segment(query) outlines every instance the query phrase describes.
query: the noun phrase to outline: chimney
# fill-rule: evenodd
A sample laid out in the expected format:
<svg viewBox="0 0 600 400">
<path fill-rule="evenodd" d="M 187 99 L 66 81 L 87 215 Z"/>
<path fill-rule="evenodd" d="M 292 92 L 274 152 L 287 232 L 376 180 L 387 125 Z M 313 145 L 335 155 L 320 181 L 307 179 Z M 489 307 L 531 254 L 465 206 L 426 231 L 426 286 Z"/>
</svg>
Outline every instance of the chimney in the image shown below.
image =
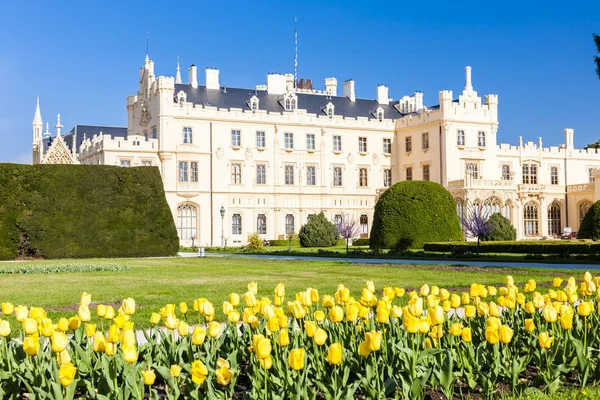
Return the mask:
<svg viewBox="0 0 600 400">
<path fill-rule="evenodd" d="M 189 67 L 188 72 L 188 82 L 190 86 L 194 89 L 198 87 L 197 74 L 197 67 L 193 64 Z"/>
<path fill-rule="evenodd" d="M 348 98 L 349 100 L 353 102 L 355 101 L 354 80 L 350 79 L 349 79 L 344 82 L 344 96 Z"/>
<path fill-rule="evenodd" d="M 337 79 L 335 78 L 325 78 L 325 87 L 326 93 L 333 96 L 337 96 Z"/>
<path fill-rule="evenodd" d="M 213 68 L 207 67 L 205 73 L 205 83 L 206 89 L 218 90 L 220 89 L 219 78 L 219 71 L 217 68 Z"/>
<path fill-rule="evenodd" d="M 286 76 L 281 74 L 275 73 L 269 73 L 267 76 L 267 92 L 270 94 L 286 94 Z"/>
<path fill-rule="evenodd" d="M 565 129 L 564 128 L 565 144 L 566 149 L 571 150 L 574 148 L 574 130 L 569 128 Z"/>
<path fill-rule="evenodd" d="M 389 105 L 389 97 L 388 95 L 389 91 L 388 87 L 382 84 L 379 84 L 377 88 L 377 100 L 378 104 L 383 105 Z"/>
<path fill-rule="evenodd" d="M 466 76 L 466 81 L 464 90 L 467 91 L 472 91 L 473 89 L 471 81 L 471 68 L 470 66 L 466 66 L 465 68 Z"/>
</svg>

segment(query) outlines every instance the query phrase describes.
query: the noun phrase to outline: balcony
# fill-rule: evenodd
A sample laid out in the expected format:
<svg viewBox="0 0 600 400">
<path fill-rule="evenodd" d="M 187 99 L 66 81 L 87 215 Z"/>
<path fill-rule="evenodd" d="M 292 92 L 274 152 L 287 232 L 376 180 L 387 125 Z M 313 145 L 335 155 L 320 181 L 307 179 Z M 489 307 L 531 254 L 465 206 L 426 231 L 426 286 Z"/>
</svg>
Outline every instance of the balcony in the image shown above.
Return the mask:
<svg viewBox="0 0 600 400">
<path fill-rule="evenodd" d="M 568 193 L 581 192 L 585 192 L 594 191 L 595 189 L 595 184 L 596 183 L 592 182 L 591 183 L 579 184 L 567 185 L 567 191 Z"/>
<path fill-rule="evenodd" d="M 518 187 L 518 192 L 524 194 L 536 194 L 547 191 L 546 190 L 546 186 L 545 185 L 537 184 L 519 184 Z"/>
<path fill-rule="evenodd" d="M 470 176 L 468 176 L 464 179 L 461 179 L 448 182 L 448 190 L 465 189 L 475 188 L 484 189 L 515 189 L 515 184 L 513 180 L 494 180 L 478 179 L 474 179 Z"/>
</svg>

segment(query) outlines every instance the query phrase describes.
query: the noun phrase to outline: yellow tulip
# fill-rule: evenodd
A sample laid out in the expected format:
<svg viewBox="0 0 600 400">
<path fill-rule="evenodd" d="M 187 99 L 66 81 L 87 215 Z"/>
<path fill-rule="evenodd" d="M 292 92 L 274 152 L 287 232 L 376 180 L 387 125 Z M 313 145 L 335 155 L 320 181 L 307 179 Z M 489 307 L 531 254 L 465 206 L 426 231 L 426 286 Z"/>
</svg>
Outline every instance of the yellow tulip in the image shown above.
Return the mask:
<svg viewBox="0 0 600 400">
<path fill-rule="evenodd" d="M 553 323 L 557 321 L 558 315 L 557 310 L 550 304 L 549 304 L 544 307 L 542 314 L 545 320 L 550 323 Z"/>
<path fill-rule="evenodd" d="M 331 344 L 328 349 L 327 357 L 326 358 L 327 362 L 333 365 L 338 365 L 342 362 L 343 349 L 341 344 L 336 342 L 336 343 Z"/>
<path fill-rule="evenodd" d="M 465 327 L 467 328 L 463 328 L 461 334 L 461 338 L 464 342 L 469 343 L 472 341 L 472 335 L 471 328 Z"/>
<path fill-rule="evenodd" d="M 136 343 L 136 336 L 134 331 L 130 330 L 125 330 L 121 332 L 120 342 L 121 341 L 123 347 L 135 347 Z"/>
<path fill-rule="evenodd" d="M 546 349 L 550 348 L 553 342 L 554 338 L 549 336 L 548 332 L 541 332 L 538 337 L 539 344 L 540 348 Z"/>
<path fill-rule="evenodd" d="M 149 369 L 141 372 L 144 380 L 144 384 L 148 386 L 150 386 L 154 384 L 156 377 L 154 370 L 150 369 Z"/>
<path fill-rule="evenodd" d="M 426 284 L 425 284 L 421 287 L 420 292 L 420 296 L 425 297 L 429 295 L 430 291 L 430 287 Z"/>
<path fill-rule="evenodd" d="M 180 302 L 179 306 L 179 310 L 181 314 L 187 314 L 189 310 L 186 302 Z"/>
<path fill-rule="evenodd" d="M 369 342 L 366 340 L 364 340 L 358 347 L 358 351 L 359 355 L 363 357 L 367 357 L 369 356 L 371 352 Z"/>
<path fill-rule="evenodd" d="M 574 315 L 573 312 L 566 312 L 568 313 L 564 313 L 560 316 L 561 328 L 565 330 L 569 330 L 572 329 L 573 323 L 572 323 Z"/>
<path fill-rule="evenodd" d="M 93 350 L 96 352 L 104 352 L 106 349 L 106 339 L 102 332 L 97 331 L 94 335 L 93 344 Z"/>
<path fill-rule="evenodd" d="M 495 302 L 494 303 L 493 301 L 489 303 L 489 314 L 494 317 L 497 317 L 499 314 L 500 313 L 498 307 Z"/>
<path fill-rule="evenodd" d="M 29 314 L 28 310 L 26 306 L 18 305 L 20 306 L 15 307 L 14 310 L 15 318 L 21 323 L 25 321 Z"/>
<path fill-rule="evenodd" d="M 231 323 L 236 324 L 238 323 L 240 319 L 240 315 L 239 311 L 235 310 L 232 310 L 228 315 L 227 313 L 228 319 L 229 319 Z"/>
<path fill-rule="evenodd" d="M 382 332 L 378 331 L 371 330 L 371 331 L 365 333 L 365 340 L 369 343 L 369 347 L 370 351 L 377 351 L 379 350 L 381 346 L 382 336 Z"/>
<path fill-rule="evenodd" d="M 230 383 L 233 376 L 233 375 L 232 371 L 228 368 L 224 367 L 221 367 L 216 370 L 217 383 L 221 385 L 222 386 L 226 386 Z"/>
<path fill-rule="evenodd" d="M 449 334 L 456 337 L 456 336 L 460 336 L 462 333 L 463 328 L 462 324 L 456 322 L 452 324 L 449 330 Z"/>
<path fill-rule="evenodd" d="M 395 297 L 396 297 L 394 288 L 390 287 L 385 287 L 383 290 L 383 295 L 389 299 L 391 301 L 393 301 Z"/>
<path fill-rule="evenodd" d="M 167 329 L 174 330 L 177 328 L 178 322 L 177 318 L 176 318 L 174 313 L 170 312 L 163 316 L 164 322 L 163 320 L 164 325 Z"/>
<path fill-rule="evenodd" d="M 452 294 L 450 297 L 451 308 L 456 308 L 460 307 L 461 303 L 461 299 L 459 295 L 455 294 Z"/>
<path fill-rule="evenodd" d="M 118 327 L 114 324 L 109 327 L 107 338 L 108 342 L 113 343 L 118 343 L 120 339 L 120 331 Z"/>
<path fill-rule="evenodd" d="M 294 318 L 299 319 L 303 319 L 306 314 L 306 312 L 303 305 L 298 301 L 295 301 L 291 303 L 291 311 Z"/>
<path fill-rule="evenodd" d="M 220 324 L 218 322 L 214 321 L 213 321 L 209 323 L 208 328 L 208 334 L 209 336 L 214 338 L 218 336 L 221 332 L 222 328 Z"/>
<path fill-rule="evenodd" d="M 473 318 L 475 315 L 476 314 L 476 310 L 475 306 L 470 305 L 466 305 L 464 308 L 465 316 L 467 318 Z"/>
<path fill-rule="evenodd" d="M 317 328 L 316 324 L 312 321 L 305 321 L 304 324 L 304 328 L 307 335 L 307 336 L 312 338 L 316 332 Z"/>
<path fill-rule="evenodd" d="M 423 311 L 423 299 L 419 297 L 410 300 L 408 305 L 408 309 L 411 315 L 415 317 L 419 317 L 422 315 Z"/>
<path fill-rule="evenodd" d="M 4 303 L 1 303 L 1 311 L 3 315 L 7 316 L 12 314 L 14 310 L 14 307 L 12 303 L 8 302 Z"/>
<path fill-rule="evenodd" d="M 483 298 L 487 297 L 487 290 L 484 285 L 473 283 L 470 287 L 470 296 L 471 298 L 475 298 L 479 297 Z"/>
<path fill-rule="evenodd" d="M 61 366 L 59 370 L 59 380 L 61 384 L 61 385 L 65 387 L 70 385 L 73 381 L 75 377 L 77 370 L 75 366 L 71 363 L 68 363 Z"/>
<path fill-rule="evenodd" d="M 318 322 L 322 322 L 325 318 L 325 313 L 321 310 L 316 310 L 313 315 L 315 320 Z"/>
<path fill-rule="evenodd" d="M 47 318 L 43 318 L 38 325 L 39 332 L 42 336 L 49 337 L 54 333 L 55 327 L 53 324 L 51 319 Z"/>
<path fill-rule="evenodd" d="M 494 297 L 497 295 L 497 289 L 493 286 L 488 286 L 488 295 Z"/>
<path fill-rule="evenodd" d="M 39 307 L 31 307 L 30 311 L 29 312 L 29 317 L 34 319 L 39 323 L 42 319 L 46 317 L 46 314 L 43 308 Z"/>
<path fill-rule="evenodd" d="M 524 294 L 522 293 L 518 293 L 516 296 L 516 300 L 518 304 L 522 306 L 523 305 L 525 304 L 526 298 Z"/>
<path fill-rule="evenodd" d="M 419 318 L 420 322 L 419 324 L 420 332 L 421 333 L 425 334 L 429 332 L 431 325 L 428 317 L 425 317 L 423 316 Z"/>
<path fill-rule="evenodd" d="M 158 313 L 153 312 L 151 315 L 150 319 L 150 323 L 153 325 L 155 325 L 159 323 L 161 318 L 161 315 Z"/>
<path fill-rule="evenodd" d="M 395 296 L 399 298 L 404 296 L 405 294 L 405 290 L 404 288 L 400 288 L 396 287 L 394 288 Z"/>
<path fill-rule="evenodd" d="M 189 335 L 189 326 L 186 322 L 181 320 L 177 326 L 177 331 L 179 336 L 182 337 Z"/>
<path fill-rule="evenodd" d="M 531 279 L 525 284 L 524 291 L 525 293 L 534 292 L 536 288 L 536 284 L 535 280 Z"/>
<path fill-rule="evenodd" d="M 263 359 L 269 356 L 270 356 L 271 351 L 272 349 L 270 340 L 265 338 L 261 338 L 258 342 L 255 350 L 258 357 Z"/>
<path fill-rule="evenodd" d="M 338 289 L 335 294 L 335 298 L 337 303 L 340 304 L 345 304 L 348 300 L 350 296 L 350 290 L 344 287 L 338 287 Z"/>
<path fill-rule="evenodd" d="M 399 319 L 402 317 L 403 313 L 402 309 L 400 306 L 394 305 L 391 310 L 391 313 L 394 318 Z"/>
<path fill-rule="evenodd" d="M 38 354 L 39 348 L 39 338 L 34 336 L 29 336 L 24 338 L 23 343 L 23 349 L 28 356 L 34 356 Z"/>
<path fill-rule="evenodd" d="M 315 333 L 314 338 L 315 344 L 319 345 L 319 346 L 323 345 L 326 341 L 328 336 L 326 331 L 319 327 Z"/>
<path fill-rule="evenodd" d="M 51 348 L 53 352 L 58 353 L 62 352 L 66 348 L 68 344 L 68 340 L 66 336 L 62 333 L 58 332 L 54 332 L 52 336 L 51 337 Z"/>
<path fill-rule="evenodd" d="M 484 302 L 479 302 L 477 305 L 477 312 L 479 316 L 487 316 L 489 313 L 489 307 L 488 303 Z"/>
<path fill-rule="evenodd" d="M 262 368 L 266 370 L 269 370 L 272 366 L 272 358 L 273 357 L 269 356 L 265 358 L 259 358 L 259 363 Z"/>
<path fill-rule="evenodd" d="M 108 356 L 114 356 L 116 351 L 116 345 L 113 343 L 107 342 L 106 345 L 105 350 L 105 354 Z"/>
<path fill-rule="evenodd" d="M 122 346 L 121 348 L 125 361 L 126 361 L 131 364 L 135 363 L 138 359 L 138 355 L 136 347 L 133 345 L 129 345 L 131 346 Z"/>
<path fill-rule="evenodd" d="M 254 293 L 250 292 L 246 292 L 243 296 L 243 300 L 246 306 L 249 307 L 254 307 L 257 303 L 257 301 Z"/>
<path fill-rule="evenodd" d="M 239 294 L 235 293 L 230 293 L 229 296 L 229 302 L 235 307 L 237 307 L 238 306 L 240 302 L 240 298 Z"/>
<path fill-rule="evenodd" d="M 498 343 L 499 339 L 499 334 L 498 330 L 492 327 L 488 327 L 485 332 L 485 336 L 487 341 L 491 344 L 494 345 Z"/>
<path fill-rule="evenodd" d="M 279 323 L 277 317 L 273 317 L 273 318 L 268 319 L 267 324 L 266 323 L 269 332 L 272 333 L 277 332 L 279 329 Z"/>
<path fill-rule="evenodd" d="M 418 333 L 420 330 L 420 318 L 413 317 L 408 313 L 406 313 L 404 319 L 404 326 L 408 333 Z"/>
<path fill-rule="evenodd" d="M 335 299 L 331 296 L 327 295 L 323 295 L 321 303 L 322 307 L 327 308 L 332 308 L 335 304 Z"/>
<path fill-rule="evenodd" d="M 212 303 L 208 301 L 205 301 L 202 306 L 202 313 L 203 313 L 205 317 L 214 317 L 215 313 L 215 311 L 214 307 Z"/>
<path fill-rule="evenodd" d="M 554 277 L 552 282 L 552 286 L 556 288 L 561 286 L 563 279 L 558 277 Z"/>
<path fill-rule="evenodd" d="M 127 298 L 122 301 L 122 306 L 121 306 L 125 315 L 132 315 L 135 313 L 136 307 L 135 300 L 132 298 Z"/>
<path fill-rule="evenodd" d="M 289 337 L 289 333 L 287 329 L 283 329 L 279 332 L 278 336 L 277 341 L 280 346 L 284 346 L 284 347 L 289 345 L 290 341 Z"/>
<path fill-rule="evenodd" d="M 505 279 L 505 283 L 507 286 L 508 287 L 514 286 L 514 280 L 512 276 L 511 275 L 507 275 Z"/>
<path fill-rule="evenodd" d="M 91 314 L 89 309 L 87 305 L 81 304 L 78 311 L 78 316 L 81 321 L 84 322 L 89 322 L 91 319 Z"/>
<path fill-rule="evenodd" d="M 526 303 L 524 307 L 526 313 L 531 314 L 535 313 L 536 309 L 536 308 L 533 302 L 530 301 Z"/>
<path fill-rule="evenodd" d="M 291 351 L 290 350 L 289 359 L 289 364 L 291 368 L 297 371 L 298 371 L 304 368 L 304 366 L 305 350 L 302 348 L 298 348 Z"/>
<path fill-rule="evenodd" d="M 346 320 L 349 322 L 353 322 L 357 320 L 361 308 L 360 304 L 353 302 L 351 303 L 347 303 L 346 306 Z M 341 314 L 343 317 L 343 312 Z M 331 319 L 331 314 L 330 317 Z"/>
<path fill-rule="evenodd" d="M 593 304 L 590 302 L 580 302 L 578 306 L 577 307 L 577 311 L 580 316 L 585 317 L 589 316 L 593 310 L 594 308 Z"/>
<path fill-rule="evenodd" d="M 501 325 L 499 328 L 499 337 L 500 341 L 504 344 L 509 344 L 512 339 L 514 332 L 508 325 Z"/>
<path fill-rule="evenodd" d="M 376 318 L 377 322 L 384 324 L 389 322 L 389 311 L 385 309 L 380 309 L 376 314 Z"/>
<path fill-rule="evenodd" d="M 208 375 L 208 370 L 204 363 L 200 360 L 195 360 L 192 364 L 191 374 L 192 376 L 192 380 L 195 384 L 200 385 L 198 384 L 203 384 L 205 380 Z"/>
<path fill-rule="evenodd" d="M 470 294 L 466 292 L 463 292 L 461 295 L 461 303 L 464 305 L 470 304 Z"/>
<path fill-rule="evenodd" d="M 10 335 L 11 331 L 10 324 L 8 321 L 4 320 L 0 320 L 0 336 L 2 337 L 6 337 Z"/>
<path fill-rule="evenodd" d="M 192 335 L 192 344 L 195 345 L 202 345 L 204 342 L 206 335 L 206 331 L 205 327 L 195 326 Z"/>
<path fill-rule="evenodd" d="M 37 333 L 38 331 L 38 324 L 36 320 L 31 318 L 26 318 L 24 322 L 23 321 L 23 326 L 24 330 L 27 335 L 32 335 Z"/>
<path fill-rule="evenodd" d="M 106 314 L 107 306 L 106 306 L 102 304 L 98 304 L 96 309 L 96 313 L 98 317 L 104 317 Z"/>
<path fill-rule="evenodd" d="M 222 305 L 222 311 L 224 315 L 228 315 L 230 312 L 234 310 L 234 308 L 232 304 L 228 301 L 224 301 Z"/>
<path fill-rule="evenodd" d="M 525 319 L 525 329 L 527 332 L 531 332 L 535 331 L 536 327 L 533 319 Z"/>
<path fill-rule="evenodd" d="M 97 328 L 95 324 L 86 324 L 85 329 L 86 338 L 87 337 L 93 337 L 95 334 Z"/>
<path fill-rule="evenodd" d="M 113 307 L 112 306 L 108 306 L 107 305 L 106 310 L 104 317 L 106 320 L 110 320 L 114 319 L 115 315 L 115 311 Z"/>
<path fill-rule="evenodd" d="M 170 368 L 170 375 L 175 378 L 180 376 L 182 369 L 182 367 L 176 364 L 172 364 Z"/>
<path fill-rule="evenodd" d="M 432 309 L 428 309 L 428 314 L 430 321 L 432 325 L 439 325 L 443 324 L 444 320 L 444 312 L 442 307 L 438 306 L 436 306 L 436 307 Z"/>
</svg>

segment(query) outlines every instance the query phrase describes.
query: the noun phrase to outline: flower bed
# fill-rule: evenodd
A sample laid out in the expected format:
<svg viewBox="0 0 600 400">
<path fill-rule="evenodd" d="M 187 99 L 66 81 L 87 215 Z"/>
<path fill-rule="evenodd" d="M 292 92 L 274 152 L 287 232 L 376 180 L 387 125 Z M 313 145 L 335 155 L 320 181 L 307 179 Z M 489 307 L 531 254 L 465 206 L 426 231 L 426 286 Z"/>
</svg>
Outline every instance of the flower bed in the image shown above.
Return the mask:
<svg viewBox="0 0 600 400">
<path fill-rule="evenodd" d="M 40 274 L 84 272 L 114 272 L 127 271 L 131 270 L 131 266 L 117 265 L 78 264 L 12 264 L 8 267 L 0 267 L 0 274 Z"/>
<path fill-rule="evenodd" d="M 342 284 L 332 295 L 322 295 L 313 287 L 286 298 L 285 287 L 277 284 L 271 297 L 259 297 L 256 284 L 251 282 L 245 295 L 231 294 L 221 307 L 228 320 L 224 323 L 215 322 L 215 306 L 201 297 L 189 309 L 186 303 L 166 305 L 151 316 L 152 330 L 144 331 L 145 343 L 137 343 L 135 329 L 130 319 L 136 309 L 135 300 L 126 298 L 118 309 L 99 304 L 95 311 L 99 324 L 91 324 L 90 295 L 83 293 L 78 313 L 69 319 L 50 320 L 43 309 L 2 303 L 4 319 L 0 321 L 0 397 L 7 398 L 32 394 L 38 399 L 85 397 L 100 399 L 159 397 L 169 398 L 218 399 L 247 397 L 252 399 L 363 398 L 373 399 L 390 396 L 419 399 L 432 392 L 451 398 L 457 393 L 491 398 L 502 390 L 520 394 L 530 385 L 552 393 L 566 384 L 584 386 L 600 380 L 600 327 L 598 286 L 600 279 L 586 273 L 579 285 L 573 277 L 566 282 L 557 277 L 547 294 L 541 295 L 532 279 L 522 289 L 508 276 L 503 287 L 488 287 L 473 283 L 468 292 L 456 293 L 425 284 L 418 292 L 405 293 L 403 288 L 386 287 L 378 291 L 370 280 L 355 298 Z M 20 321 L 22 328 L 12 334 L 10 320 Z M 16 333 L 21 340 L 9 339 Z"/>
</svg>

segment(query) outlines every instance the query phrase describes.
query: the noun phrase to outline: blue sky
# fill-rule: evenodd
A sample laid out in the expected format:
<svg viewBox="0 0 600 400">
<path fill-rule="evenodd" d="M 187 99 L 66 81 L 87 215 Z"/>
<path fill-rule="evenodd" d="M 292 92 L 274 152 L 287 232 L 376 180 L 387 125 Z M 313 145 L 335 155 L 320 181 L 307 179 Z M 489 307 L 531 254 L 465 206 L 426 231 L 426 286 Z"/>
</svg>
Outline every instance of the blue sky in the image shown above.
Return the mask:
<svg viewBox="0 0 600 400">
<path fill-rule="evenodd" d="M 336 76 L 339 85 L 348 78 L 356 80 L 357 97 L 374 98 L 378 83 L 387 84 L 394 99 L 421 89 L 427 105 L 437 104 L 438 90 L 449 89 L 459 93 L 464 85 L 464 65 L 473 66 L 473 85 L 480 95 L 495 93 L 499 95 L 499 142 L 516 144 L 520 135 L 527 141 L 536 141 L 541 135 L 545 146 L 562 144 L 564 127 L 575 128 L 575 145 L 580 148 L 600 137 L 600 81 L 594 72 L 592 32 L 600 33 L 600 2 L 470 1 L 387 2 L 379 1 L 210 1 L 139 2 L 135 1 L 57 1 L 3 1 L 0 6 L 0 161 L 30 162 L 32 136 L 31 129 L 36 95 L 40 94 L 43 118 L 53 126 L 59 112 L 66 132 L 76 123 L 126 126 L 126 96 L 136 93 L 140 68 L 145 54 L 146 31 L 150 32 L 150 53 L 157 75 L 174 75 L 178 55 L 184 72 L 192 62 L 199 66 L 199 79 L 202 84 L 204 66 L 215 66 L 221 70 L 221 83 L 231 87 L 250 87 L 266 83 L 266 72 L 292 72 L 294 52 L 294 16 L 298 15 L 299 37 L 299 77 L 311 78 L 321 88 L 325 77 Z"/>
</svg>

